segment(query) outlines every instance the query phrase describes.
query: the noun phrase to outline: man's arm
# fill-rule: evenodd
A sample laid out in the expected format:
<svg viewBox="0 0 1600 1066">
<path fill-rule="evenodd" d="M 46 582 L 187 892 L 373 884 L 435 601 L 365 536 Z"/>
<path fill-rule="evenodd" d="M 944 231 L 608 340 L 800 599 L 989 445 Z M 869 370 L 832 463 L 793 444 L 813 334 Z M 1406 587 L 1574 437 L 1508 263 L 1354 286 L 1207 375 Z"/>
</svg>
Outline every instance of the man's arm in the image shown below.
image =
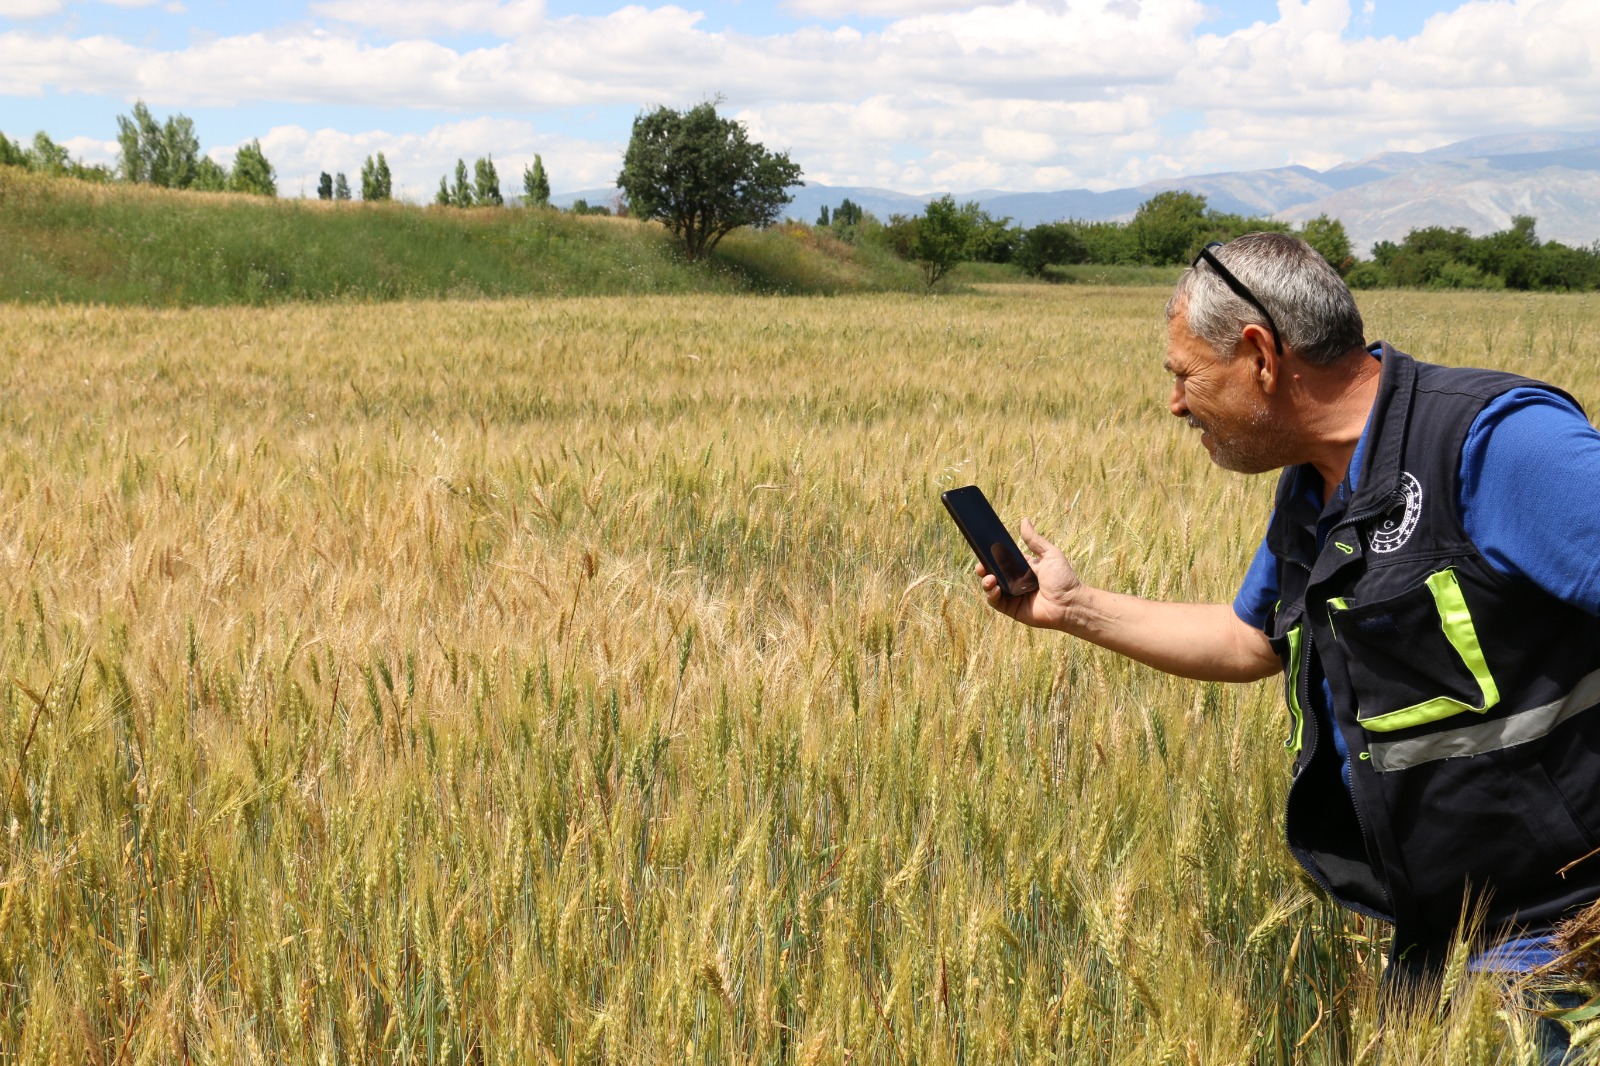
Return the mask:
<svg viewBox="0 0 1600 1066">
<path fill-rule="evenodd" d="M 1016 620 L 1034 627 L 1060 630 L 1168 673 L 1199 680 L 1249 682 L 1278 673 L 1282 667 L 1264 632 L 1241 620 L 1230 605 L 1165 603 L 1093 588 L 1083 584 L 1058 548 L 1035 531 L 1030 521 L 1022 521 L 1023 542 L 1036 557 L 1030 561 L 1039 579 L 1039 591 L 1014 598 L 1001 595 L 997 579 L 977 564 L 981 585 L 990 606 Z"/>
</svg>

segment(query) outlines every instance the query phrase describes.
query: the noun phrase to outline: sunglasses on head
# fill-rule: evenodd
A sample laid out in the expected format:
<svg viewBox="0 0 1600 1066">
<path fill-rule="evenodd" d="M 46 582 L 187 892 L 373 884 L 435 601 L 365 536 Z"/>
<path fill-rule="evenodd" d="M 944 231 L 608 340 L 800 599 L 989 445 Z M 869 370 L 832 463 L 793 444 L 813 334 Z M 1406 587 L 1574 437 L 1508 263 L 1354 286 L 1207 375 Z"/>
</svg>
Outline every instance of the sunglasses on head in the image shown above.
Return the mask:
<svg viewBox="0 0 1600 1066">
<path fill-rule="evenodd" d="M 1221 241 L 1213 241 L 1204 246 L 1192 262 L 1191 268 L 1197 268 L 1202 261 L 1208 264 L 1235 294 L 1259 311 L 1264 317 L 1273 337 L 1276 354 L 1281 358 L 1283 351 L 1278 329 L 1270 313 L 1259 299 L 1222 264 L 1211 249 L 1224 247 Z"/>
</svg>

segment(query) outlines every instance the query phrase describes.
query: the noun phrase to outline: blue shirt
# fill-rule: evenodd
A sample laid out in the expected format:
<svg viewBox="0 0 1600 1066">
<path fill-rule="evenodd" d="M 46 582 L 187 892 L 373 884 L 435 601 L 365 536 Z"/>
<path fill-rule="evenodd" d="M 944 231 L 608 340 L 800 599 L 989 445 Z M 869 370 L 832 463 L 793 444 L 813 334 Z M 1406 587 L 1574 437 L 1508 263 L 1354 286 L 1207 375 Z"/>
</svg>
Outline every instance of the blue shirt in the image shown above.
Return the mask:
<svg viewBox="0 0 1600 1066">
<path fill-rule="evenodd" d="M 1459 505 L 1465 530 L 1488 563 L 1504 575 L 1523 578 L 1561 601 L 1600 616 L 1600 508 L 1593 502 L 1600 485 L 1600 434 L 1574 404 L 1548 391 L 1518 387 L 1490 401 L 1474 420 L 1463 445 Z M 1233 605 L 1237 616 L 1261 629 L 1278 597 L 1276 562 L 1263 539 L 1254 556 Z M 1557 954 L 1548 938 L 1536 937 L 1506 942 L 1472 959 L 1472 969 L 1523 972 L 1548 962 Z M 1318 526 L 1318 549 L 1357 487 L 1370 423 L 1357 444 L 1346 479 L 1323 510 Z M 1306 663 L 1314 713 L 1327 724 L 1333 696 L 1317 662 Z M 1349 754 L 1340 731 L 1328 729 L 1340 759 L 1345 783 L 1349 786 Z M 1312 475 L 1305 490 L 1320 502 L 1321 483 Z"/>
</svg>

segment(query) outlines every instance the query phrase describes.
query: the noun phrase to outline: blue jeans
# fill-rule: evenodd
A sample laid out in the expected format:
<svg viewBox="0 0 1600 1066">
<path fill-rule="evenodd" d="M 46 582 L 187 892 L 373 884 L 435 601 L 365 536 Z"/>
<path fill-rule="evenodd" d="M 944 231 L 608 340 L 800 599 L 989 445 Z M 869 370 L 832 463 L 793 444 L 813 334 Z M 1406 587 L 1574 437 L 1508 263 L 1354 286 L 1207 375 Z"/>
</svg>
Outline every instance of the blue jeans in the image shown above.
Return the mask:
<svg viewBox="0 0 1600 1066">
<path fill-rule="evenodd" d="M 1569 1062 L 1570 1035 L 1565 1025 L 1553 1019 L 1535 1014 L 1534 1031 L 1539 1066 L 1563 1066 Z M 1528 1011 L 1569 1010 L 1583 1005 L 1589 1000 L 1577 991 L 1536 992 L 1529 990 L 1521 995 L 1521 1006 Z"/>
</svg>

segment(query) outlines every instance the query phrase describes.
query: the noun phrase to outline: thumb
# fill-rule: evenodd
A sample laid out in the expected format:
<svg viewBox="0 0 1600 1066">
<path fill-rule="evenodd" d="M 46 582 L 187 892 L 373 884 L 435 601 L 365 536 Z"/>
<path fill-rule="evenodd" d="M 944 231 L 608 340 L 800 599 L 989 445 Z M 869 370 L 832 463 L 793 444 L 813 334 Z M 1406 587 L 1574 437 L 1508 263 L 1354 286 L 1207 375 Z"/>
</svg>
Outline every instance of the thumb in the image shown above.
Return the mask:
<svg viewBox="0 0 1600 1066">
<path fill-rule="evenodd" d="M 1055 545 L 1038 533 L 1028 518 L 1023 518 L 1021 527 L 1022 539 L 1026 546 L 1037 555 L 1042 556 L 1057 550 Z"/>
</svg>

